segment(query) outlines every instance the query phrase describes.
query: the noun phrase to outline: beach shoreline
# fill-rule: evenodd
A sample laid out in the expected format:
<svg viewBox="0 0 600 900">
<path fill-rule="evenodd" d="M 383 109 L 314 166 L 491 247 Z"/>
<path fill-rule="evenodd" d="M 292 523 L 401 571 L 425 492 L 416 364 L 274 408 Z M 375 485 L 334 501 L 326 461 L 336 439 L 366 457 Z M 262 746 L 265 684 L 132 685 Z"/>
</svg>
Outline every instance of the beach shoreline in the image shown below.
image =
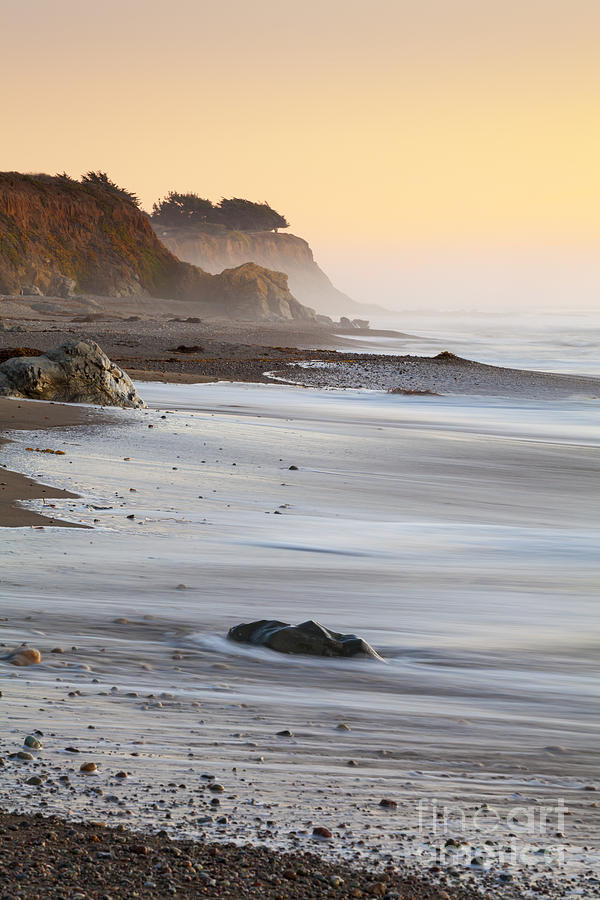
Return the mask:
<svg viewBox="0 0 600 900">
<path fill-rule="evenodd" d="M 192 599 L 199 588 L 192 550 L 190 558 L 177 557 L 176 569 L 168 571 L 168 584 L 160 561 L 149 562 L 156 555 L 133 535 L 144 533 L 146 516 L 135 506 L 136 500 L 145 509 L 147 489 L 136 480 L 148 462 L 140 453 L 149 434 L 153 439 L 173 433 L 172 457 L 160 452 L 160 472 L 174 479 L 186 468 L 185 445 L 180 444 L 186 427 L 192 428 L 195 416 L 200 416 L 199 434 L 213 448 L 202 452 L 221 480 L 236 485 L 232 460 L 241 474 L 250 475 L 246 427 L 265 428 L 266 448 L 272 457 L 275 493 L 298 506 L 301 495 L 294 496 L 293 478 L 302 486 L 301 494 L 311 488 L 309 474 L 313 469 L 320 495 L 335 475 L 325 457 L 319 462 L 315 457 L 313 444 L 306 458 L 298 441 L 290 438 L 294 455 L 281 449 L 281 436 L 272 448 L 269 435 L 275 430 L 293 427 L 288 423 L 298 421 L 300 435 L 305 432 L 308 415 L 331 429 L 331 412 L 341 417 L 344 442 L 355 433 L 349 430 L 350 414 L 356 417 L 363 442 L 368 428 L 371 439 L 381 440 L 381 448 L 386 446 L 382 428 L 391 426 L 383 417 L 383 406 L 393 416 L 405 408 L 411 423 L 398 431 L 404 445 L 414 427 L 415 401 L 428 417 L 429 403 L 447 408 L 449 398 L 410 398 L 405 404 L 402 397 L 389 397 L 383 391 L 365 395 L 361 400 L 355 391 L 348 391 L 348 405 L 343 391 L 337 400 L 335 394 L 285 386 L 206 385 L 207 392 L 192 406 L 188 417 L 166 412 L 178 407 L 168 399 L 151 402 L 150 408 L 113 417 L 123 429 L 120 444 L 98 432 L 95 451 L 99 461 L 108 450 L 111 456 L 102 467 L 105 477 L 102 486 L 93 488 L 108 497 L 112 494 L 113 511 L 91 512 L 89 497 L 82 496 L 81 512 L 76 514 L 87 524 L 98 518 L 98 534 L 88 536 L 100 544 L 126 518 L 134 519 L 120 540 L 117 533 L 109 549 L 111 582 L 108 571 L 103 595 L 91 609 L 70 609 L 62 595 L 55 609 L 53 594 L 35 595 L 35 578 L 29 587 L 24 588 L 24 596 L 33 598 L 22 611 L 5 603 L 11 624 L 5 626 L 5 639 L 12 645 L 23 641 L 39 645 L 45 657 L 39 676 L 34 669 L 15 673 L 18 677 L 10 681 L 4 708 L 12 710 L 12 731 L 24 735 L 36 721 L 46 731 L 48 714 L 52 714 L 52 740 L 35 760 L 35 770 L 44 773 L 44 785 L 28 789 L 25 776 L 31 775 L 30 767 L 19 762 L 8 764 L 5 773 L 13 801 L 8 807 L 6 792 L 0 806 L 26 812 L 41 794 L 46 811 L 71 809 L 67 830 L 78 818 L 97 819 L 99 802 L 102 815 L 122 817 L 127 826 L 150 831 L 158 816 L 147 807 L 151 800 L 157 808 L 162 826 L 199 843 L 247 840 L 249 835 L 254 843 L 267 843 L 278 861 L 282 853 L 311 845 L 310 827 L 306 825 L 306 816 L 317 822 L 314 811 L 322 808 L 333 831 L 336 824 L 350 821 L 355 835 L 340 831 L 339 843 L 349 854 L 365 847 L 360 864 L 370 859 L 371 848 L 393 840 L 394 821 L 410 866 L 410 848 L 422 839 L 425 848 L 431 835 L 420 833 L 416 818 L 419 797 L 460 796 L 470 809 L 486 804 L 505 811 L 519 799 L 511 799 L 511 789 L 537 806 L 544 796 L 565 796 L 585 822 L 585 830 L 576 836 L 590 841 L 591 796 L 584 791 L 589 779 L 589 763 L 584 747 L 554 748 L 554 734 L 541 751 L 534 739 L 518 753 L 497 748 L 465 752 L 463 743 L 453 732 L 445 732 L 447 742 L 435 754 L 420 735 L 419 714 L 413 723 L 403 714 L 401 733 L 396 734 L 396 717 L 380 708 L 367 732 L 361 715 L 343 715 L 342 709 L 323 709 L 316 713 L 300 704 L 285 708 L 265 696 L 255 704 L 234 688 L 231 696 L 230 682 L 238 665 L 249 694 L 263 680 L 259 670 L 267 660 L 240 659 L 234 663 L 226 654 L 230 651 L 213 637 L 198 635 L 198 620 L 185 618 L 196 607 L 184 605 L 188 594 Z M 172 737 L 165 747 L 164 736 L 178 734 L 181 728 L 190 729 L 183 742 L 197 759 L 196 767 L 212 771 L 239 800 L 230 800 L 227 792 L 220 810 L 203 809 L 200 812 L 215 813 L 204 827 L 178 820 L 187 803 L 186 793 L 183 802 L 175 792 L 177 785 L 191 781 L 190 799 L 196 799 L 197 770 L 193 776 L 184 749 Z M 26 408 L 22 428 L 43 427 L 62 409 L 60 423 L 68 434 L 69 426 L 92 425 L 104 414 L 110 420 L 110 414 L 93 408 L 5 401 L 5 420 L 16 407 Z M 87 533 L 69 542 L 69 560 L 65 562 L 66 586 L 77 572 L 77 593 L 84 597 L 106 566 L 99 558 L 95 569 Z M 235 490 L 214 482 L 223 499 L 207 507 L 206 526 L 200 524 L 204 578 L 216 577 L 213 589 L 219 589 L 221 568 L 233 566 L 227 554 L 210 564 L 217 569 L 211 577 L 208 562 L 211 559 L 210 526 L 227 514 L 228 504 L 234 504 Z M 485 868 L 470 868 L 468 859 L 461 878 L 453 877 L 449 896 L 461 896 L 460 891 L 485 889 L 485 896 L 511 897 L 509 883 L 499 883 L 497 866 L 487 875 Z M 225 528 L 239 557 L 255 520 L 246 520 L 243 499 Z M 64 748 L 75 745 L 82 755 L 75 760 L 98 759 L 102 778 L 80 781 Z M 323 675 L 340 704 L 346 700 L 343 686 L 344 672 L 331 668 Z M 491 454 L 487 435 L 478 465 L 507 460 L 504 438 L 499 453 Z M 264 546 L 268 549 L 270 541 L 277 553 L 289 553 L 298 542 L 274 543 L 278 532 L 267 535 Z M 402 811 L 391 814 L 379 809 L 379 802 L 387 796 L 398 797 Z M 151 582 L 161 584 L 161 606 L 145 606 Z M 275 679 L 285 685 L 289 663 L 268 662 Z M 529 454 L 518 439 L 510 452 L 521 469 Z M 305 793 L 308 809 L 299 811 L 294 792 L 307 781 L 311 789 Z M 408 509 L 406 492 L 409 482 L 418 488 L 422 477 L 410 478 L 403 462 L 403 501 Z M 375 480 L 369 482 L 368 495 L 375 502 L 373 493 L 378 477 L 375 469 L 377 454 L 366 458 Z M 298 831 L 309 833 L 287 840 L 286 833 L 295 817 L 303 817 Z M 306 684 L 321 676 L 310 663 L 301 666 Z M 339 539 L 347 555 L 341 572 L 355 565 L 353 549 L 345 547 L 343 535 Z M 256 476 L 264 486 L 265 451 L 258 453 Z M 61 774 L 69 774 L 75 790 L 54 788 Z M 37 553 L 34 535 L 22 549 L 25 568 L 30 553 Z M 12 732 L 0 750 L 8 755 L 18 749 Z M 184 532 L 190 509 L 174 506 Z M 327 560 L 313 536 L 304 550 L 316 549 L 316 558 Z M 294 524 L 290 513 L 283 509 L 273 523 Z M 361 538 L 357 566 L 362 556 L 368 557 L 367 532 Z M 521 874 L 514 876 L 514 896 L 524 896 Z M 125 817 L 138 803 L 146 807 L 140 819 Z M 410 697 L 410 667 L 402 675 L 403 691 Z M 476 828 L 467 843 L 469 855 L 479 846 Z M 576 452 L 587 466 L 583 447 L 563 454 L 565 463 Z M 262 409 L 254 398 L 255 391 L 265 402 L 270 396 L 273 404 Z M 542 845 L 553 854 L 556 843 L 549 834 Z M 202 722 L 189 726 L 194 717 L 204 717 L 210 726 L 206 734 Z M 458 712 L 450 718 L 462 724 L 450 726 L 463 734 L 462 718 Z M 348 733 L 338 730 L 336 722 L 347 719 L 350 722 Z M 117 780 L 115 765 L 130 773 L 122 782 Z M 292 782 L 285 784 L 285 771 L 290 762 L 294 773 Z M 540 885 L 548 883 L 550 866 L 537 878 Z M 288 730 L 299 738 L 277 738 L 278 730 Z M 266 817 L 271 816 L 277 826 L 267 835 Z M 377 537 L 378 550 L 384 551 L 378 569 L 385 565 L 386 550 Z M 569 778 L 563 784 L 561 773 L 568 758 Z M 262 819 L 254 834 L 250 823 L 256 815 Z M 208 612 L 203 616 L 210 633 L 214 631 Z M 91 725 L 101 730 L 101 744 L 94 731 L 85 731 Z M 148 396 L 167 397 L 148 386 Z M 221 814 L 233 821 L 219 826 L 218 820 Z M 291 463 L 300 463 L 299 472 L 289 473 Z M 143 558 L 143 566 L 134 569 L 131 561 Z M 56 646 L 64 648 L 57 656 L 47 655 Z M 335 857 L 335 847 L 324 845 L 323 850 Z M 178 606 L 188 610 L 179 617 L 174 614 Z M 208 483 L 199 490 L 207 501 Z M 87 454 L 95 436 L 87 435 Z M 358 684 L 366 680 L 367 670 L 361 671 Z M 414 529 L 402 531 L 404 543 Z M 106 799 L 92 789 L 101 785 Z M 382 516 L 397 518 L 394 508 Z M 347 412 L 334 412 L 341 401 Z M 203 482 L 210 478 L 208 471 L 201 471 Z M 130 786 L 125 796 L 116 788 Z M 574 835 L 569 843 L 569 853 L 573 854 Z M 485 430 L 476 412 L 477 428 Z M 261 579 L 261 603 L 264 602 L 264 585 Z M 414 689 L 422 690 L 417 674 Z M 199 604 L 205 599 L 203 590 L 198 593 Z M 159 780 L 153 794 L 149 783 Z M 231 534 L 234 521 L 240 535 Z M 418 453 L 408 452 L 408 458 L 417 459 Z M 406 563 L 402 582 L 406 591 Z M 260 553 L 260 541 L 251 555 Z M 388 432 L 393 447 L 395 432 Z M 275 510 L 274 501 L 264 511 Z M 409 740 L 408 728 L 416 728 Z M 242 574 L 235 582 L 246 583 Z M 148 746 L 137 747 L 142 738 Z M 131 454 L 132 462 L 121 462 Z M 357 468 L 364 473 L 366 462 Z M 417 884 L 412 895 L 419 897 Z M 34 617 L 34 625 L 28 624 L 28 618 Z M 442 710 L 446 698 L 439 698 Z M 566 878 L 574 879 L 570 868 Z M 344 477 L 352 475 L 352 465 Z M 201 685 L 205 696 L 197 694 Z M 250 493 L 256 497 L 250 480 Z M 450 564 L 456 566 L 455 553 Z"/>
<path fill-rule="evenodd" d="M 15 431 L 36 431 L 44 441 L 37 442 L 33 452 L 61 449 L 54 446 L 52 440 L 52 430 L 88 424 L 100 424 L 108 418 L 107 414 L 94 407 L 33 401 L 14 398 L 0 398 L 0 447 L 8 442 L 6 434 Z M 0 471 L 0 527 L 83 527 L 75 523 L 56 518 L 51 511 L 52 505 L 48 502 L 48 514 L 41 515 L 19 504 L 22 502 L 41 499 L 45 502 L 53 500 L 76 499 L 77 495 L 57 488 L 8 469 L 3 464 Z M 66 456 L 59 456 L 66 466 L 69 462 Z"/>
</svg>

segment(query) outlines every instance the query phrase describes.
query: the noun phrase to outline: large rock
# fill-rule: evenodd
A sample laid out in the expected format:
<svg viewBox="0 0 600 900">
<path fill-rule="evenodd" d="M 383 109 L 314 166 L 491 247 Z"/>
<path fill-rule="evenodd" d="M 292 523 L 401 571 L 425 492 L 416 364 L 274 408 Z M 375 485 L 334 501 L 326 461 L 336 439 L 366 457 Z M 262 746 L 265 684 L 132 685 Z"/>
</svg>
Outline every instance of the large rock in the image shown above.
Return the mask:
<svg viewBox="0 0 600 900">
<path fill-rule="evenodd" d="M 246 263 L 235 268 L 225 270 L 217 277 L 219 294 L 225 297 L 226 307 L 230 315 L 243 320 L 260 321 L 316 320 L 314 310 L 303 305 L 296 300 L 289 291 L 287 274 L 269 270 L 253 263 Z"/>
<path fill-rule="evenodd" d="M 275 620 L 261 620 L 235 626 L 229 630 L 228 638 L 237 642 L 265 646 L 282 653 L 302 654 L 326 657 L 342 657 L 363 656 L 380 659 L 380 655 L 364 640 L 353 634 L 344 634 L 333 632 L 317 622 L 310 620 L 296 626 Z"/>
<path fill-rule="evenodd" d="M 63 402 L 91 403 L 110 406 L 131 407 L 137 408 L 145 406 L 128 375 L 111 361 L 96 343 L 91 341 L 69 341 L 44 355 L 36 356 L 22 356 L 9 359 L 0 365 L 0 396 L 6 396 Z"/>
</svg>

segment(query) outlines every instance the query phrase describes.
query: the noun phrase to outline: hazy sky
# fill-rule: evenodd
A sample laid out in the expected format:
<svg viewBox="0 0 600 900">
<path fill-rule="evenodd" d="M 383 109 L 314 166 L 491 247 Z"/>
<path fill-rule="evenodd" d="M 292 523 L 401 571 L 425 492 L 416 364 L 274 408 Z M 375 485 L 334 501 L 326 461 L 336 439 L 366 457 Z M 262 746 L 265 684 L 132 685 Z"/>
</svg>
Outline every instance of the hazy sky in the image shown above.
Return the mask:
<svg viewBox="0 0 600 900">
<path fill-rule="evenodd" d="M 170 189 L 195 191 L 212 199 L 233 195 L 268 201 L 289 218 L 292 232 L 307 237 L 335 282 L 356 297 L 407 307 L 490 305 L 508 299 L 520 304 L 535 297 L 535 305 L 597 303 L 600 292 L 600 3 L 596 0 L 309 0 L 230 0 L 218 3 L 199 0 L 0 0 L 4 38 L 0 62 L 2 101 L 1 169 L 79 173 L 100 168 L 140 195 L 146 207 Z"/>
</svg>

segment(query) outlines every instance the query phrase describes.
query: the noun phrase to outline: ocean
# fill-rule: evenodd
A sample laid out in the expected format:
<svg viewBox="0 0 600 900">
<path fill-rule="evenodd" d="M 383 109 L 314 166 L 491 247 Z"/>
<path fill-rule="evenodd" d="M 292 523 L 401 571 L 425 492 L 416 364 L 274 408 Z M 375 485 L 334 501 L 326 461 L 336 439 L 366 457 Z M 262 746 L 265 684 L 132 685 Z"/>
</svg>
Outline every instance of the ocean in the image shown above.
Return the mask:
<svg viewBox="0 0 600 900">
<path fill-rule="evenodd" d="M 533 370 L 590 375 L 600 375 L 600 311 L 564 312 L 517 312 L 487 314 L 460 311 L 454 312 L 421 313 L 410 311 L 393 316 L 375 317 L 371 320 L 371 328 L 400 331 L 409 336 L 401 339 L 392 337 L 352 338 L 360 345 L 362 352 L 409 353 L 420 355 L 433 355 L 445 349 L 465 358 L 495 365 Z"/>
</svg>

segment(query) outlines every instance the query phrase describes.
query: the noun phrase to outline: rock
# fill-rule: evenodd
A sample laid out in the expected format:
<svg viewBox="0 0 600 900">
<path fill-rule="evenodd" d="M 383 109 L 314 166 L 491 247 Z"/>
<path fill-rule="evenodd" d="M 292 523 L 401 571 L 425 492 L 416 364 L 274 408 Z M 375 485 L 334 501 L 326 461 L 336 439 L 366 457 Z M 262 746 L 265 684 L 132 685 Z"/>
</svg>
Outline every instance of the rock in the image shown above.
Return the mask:
<svg viewBox="0 0 600 900">
<path fill-rule="evenodd" d="M 75 292 L 76 283 L 75 280 L 64 275 L 60 274 L 56 274 L 51 281 L 48 290 L 49 295 L 52 295 L 66 299 L 73 296 Z"/>
<path fill-rule="evenodd" d="M 3 659 L 16 667 L 28 666 L 40 663 L 42 659 L 42 656 L 39 650 L 32 648 L 20 647 Z"/>
<path fill-rule="evenodd" d="M 145 406 L 128 375 L 111 361 L 94 341 L 69 341 L 43 355 L 31 357 L 22 356 L 10 359 L 0 365 L 0 396 L 8 396 L 64 402 L 98 403 L 103 405 L 138 408 Z"/>
<path fill-rule="evenodd" d="M 330 657 L 340 657 L 363 656 L 380 659 L 379 655 L 367 642 L 353 634 L 341 634 L 329 630 L 319 623 L 311 620 L 296 626 L 275 620 L 261 620 L 250 623 L 237 625 L 229 629 L 228 638 L 233 641 L 265 646 L 278 652 Z"/>
<path fill-rule="evenodd" d="M 397 808 L 397 801 L 396 801 L 392 799 L 385 798 L 381 800 L 379 805 L 382 807 L 389 808 L 393 808 L 393 809 Z"/>
<path fill-rule="evenodd" d="M 32 776 L 26 780 L 26 784 L 34 786 L 38 786 L 42 784 L 43 782 L 42 778 L 39 776 L 36 775 Z"/>
<path fill-rule="evenodd" d="M 20 287 L 20 295 L 25 296 L 43 296 L 41 289 L 36 285 L 28 285 Z"/>
<path fill-rule="evenodd" d="M 261 321 L 304 320 L 314 320 L 315 314 L 314 310 L 298 302 L 290 292 L 286 274 L 261 267 L 252 262 L 247 262 L 236 267 L 223 270 L 214 286 L 219 290 L 219 297 L 224 297 L 227 310 L 231 316 L 246 320 Z M 222 311 L 223 303 L 221 299 L 220 303 Z"/>
<path fill-rule="evenodd" d="M 24 746 L 28 747 L 31 749 L 39 750 L 42 749 L 42 743 L 37 738 L 32 735 L 28 735 L 24 741 Z"/>
<path fill-rule="evenodd" d="M 363 330 L 369 329 L 369 320 L 357 319 L 353 319 L 351 322 L 352 327 Z"/>
<path fill-rule="evenodd" d="M 34 758 L 33 754 L 26 751 L 18 751 L 14 756 L 18 759 L 24 761 L 32 761 Z"/>
<path fill-rule="evenodd" d="M 83 763 L 80 767 L 80 772 L 83 774 L 90 774 L 96 772 L 98 768 L 96 763 L 92 762 Z"/>
<path fill-rule="evenodd" d="M 315 826 L 312 833 L 314 837 L 329 839 L 333 839 L 333 835 L 330 830 L 323 826 Z"/>
</svg>

